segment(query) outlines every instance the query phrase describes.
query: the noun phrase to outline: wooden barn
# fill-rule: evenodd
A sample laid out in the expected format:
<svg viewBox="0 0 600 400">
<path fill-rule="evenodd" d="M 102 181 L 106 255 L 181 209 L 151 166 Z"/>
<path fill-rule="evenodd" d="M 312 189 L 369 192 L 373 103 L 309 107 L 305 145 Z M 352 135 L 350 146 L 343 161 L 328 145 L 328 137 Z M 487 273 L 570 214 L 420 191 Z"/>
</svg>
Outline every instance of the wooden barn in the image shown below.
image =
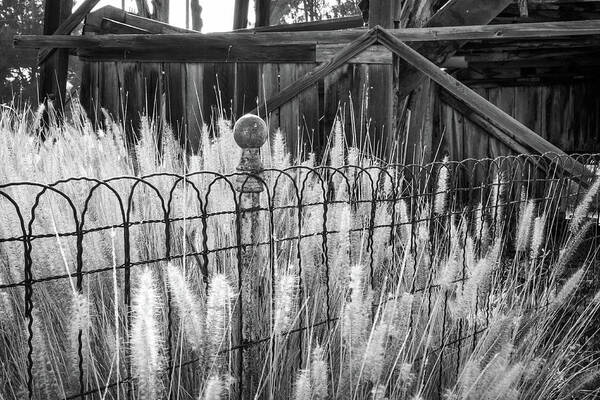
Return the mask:
<svg viewBox="0 0 600 400">
<path fill-rule="evenodd" d="M 52 35 L 15 38 L 15 45 L 42 48 L 46 58 L 53 48 L 75 49 L 82 62 L 81 101 L 92 120 L 100 122 L 101 106 L 126 124 L 129 134 L 135 136 L 141 115 L 162 116 L 193 149 L 198 147 L 201 122 L 211 123 L 220 111 L 233 119 L 250 111 L 268 117 L 271 129 L 282 128 L 291 151 L 321 149 L 338 116 L 342 119 L 349 140 L 401 161 L 428 161 L 445 154 L 456 160 L 525 153 L 600 153 L 600 1 L 586 0 L 371 0 L 364 15 L 307 23 L 268 26 L 269 0 L 256 0 L 256 28 L 206 34 L 175 27 L 108 6 L 87 14 L 95 0 L 89 0 Z M 248 0 L 237 0 L 234 26 L 247 26 Z M 85 17 L 82 36 L 69 35 L 72 29 Z"/>
</svg>

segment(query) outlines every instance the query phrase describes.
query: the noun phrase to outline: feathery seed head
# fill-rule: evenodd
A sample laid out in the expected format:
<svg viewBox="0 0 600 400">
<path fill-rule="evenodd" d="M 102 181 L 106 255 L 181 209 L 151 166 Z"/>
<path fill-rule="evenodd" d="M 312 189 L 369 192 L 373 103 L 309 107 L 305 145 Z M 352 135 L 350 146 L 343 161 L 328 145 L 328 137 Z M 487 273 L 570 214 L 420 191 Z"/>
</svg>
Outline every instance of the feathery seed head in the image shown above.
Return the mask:
<svg viewBox="0 0 600 400">
<path fill-rule="evenodd" d="M 516 241 L 516 251 L 525 251 L 530 243 L 532 223 L 534 217 L 535 209 L 535 205 L 534 201 L 530 200 L 525 207 L 522 213 L 521 213 L 518 225 Z"/>
<path fill-rule="evenodd" d="M 324 400 L 328 398 L 328 369 L 325 357 L 324 350 L 321 346 L 317 346 L 313 349 L 310 369 L 311 371 L 311 380 L 312 398 L 315 400 Z"/>
<path fill-rule="evenodd" d="M 310 370 L 306 369 L 302 369 L 299 373 L 296 381 L 294 393 L 294 400 L 311 400 L 312 396 L 312 392 L 310 378 Z"/>
<path fill-rule="evenodd" d="M 345 146 L 344 135 L 340 119 L 336 119 L 334 127 L 333 143 L 330 149 L 329 159 L 330 161 L 329 166 L 336 168 L 341 168 L 344 164 L 344 150 Z"/>
<path fill-rule="evenodd" d="M 584 274 L 585 270 L 585 265 L 578 270 L 565 282 L 560 290 L 556 296 L 552 299 L 552 303 L 554 306 L 558 306 L 562 304 L 577 288 Z"/>
<path fill-rule="evenodd" d="M 546 217 L 545 215 L 535 218 L 531 246 L 531 258 L 535 258 L 538 256 L 544 240 Z"/>
<path fill-rule="evenodd" d="M 206 322 L 206 333 L 208 344 L 209 354 L 211 354 L 214 360 L 218 359 L 218 354 L 223 344 L 228 340 L 227 336 L 229 331 L 232 308 L 231 301 L 235 295 L 224 274 L 215 274 L 210 282 L 207 301 Z"/>
<path fill-rule="evenodd" d="M 140 397 L 151 400 L 160 398 L 161 389 L 160 378 L 163 363 L 161 347 L 162 341 L 157 315 L 159 311 L 158 298 L 152 272 L 147 267 L 140 276 L 138 288 L 133 298 L 132 313 L 132 325 L 130 334 L 131 352 L 133 375 L 137 379 Z"/>
<path fill-rule="evenodd" d="M 569 229 L 571 233 L 576 233 L 582 225 L 586 218 L 590 207 L 593 200 L 597 193 L 600 188 L 600 178 L 597 178 L 589 189 L 584 197 L 580 203 L 579 203 L 574 212 L 572 218 L 570 222 Z"/>
<path fill-rule="evenodd" d="M 184 335 L 194 351 L 200 351 L 203 345 L 204 331 L 204 311 L 202 306 L 196 295 L 192 291 L 182 272 L 172 263 L 168 263 L 167 268 L 167 275 L 173 301 L 178 314 L 181 320 Z"/>
<path fill-rule="evenodd" d="M 283 170 L 290 166 L 290 156 L 286 149 L 286 145 L 284 137 L 280 129 L 277 129 L 274 134 L 272 146 L 272 162 L 271 164 L 272 168 Z"/>
<path fill-rule="evenodd" d="M 298 288 L 298 280 L 296 276 L 289 274 L 282 274 L 277 283 L 275 295 L 275 307 L 274 330 L 274 334 L 279 334 L 288 330 L 292 325 L 295 315 L 294 315 L 296 307 L 296 292 Z"/>
<path fill-rule="evenodd" d="M 204 395 L 200 400 L 204 399 L 205 400 L 220 400 L 225 389 L 225 384 L 221 378 L 217 376 L 213 376 L 208 379 L 208 381 L 205 388 Z"/>
<path fill-rule="evenodd" d="M 444 213 L 446 207 L 448 186 L 449 180 L 449 176 L 448 165 L 449 157 L 446 155 L 443 160 L 442 164 L 439 169 L 438 176 L 437 186 L 436 191 L 434 202 L 434 212 L 439 215 Z"/>
<path fill-rule="evenodd" d="M 385 385 L 381 384 L 374 386 L 371 390 L 371 399 L 374 400 L 387 400 L 386 393 L 386 389 Z"/>
</svg>

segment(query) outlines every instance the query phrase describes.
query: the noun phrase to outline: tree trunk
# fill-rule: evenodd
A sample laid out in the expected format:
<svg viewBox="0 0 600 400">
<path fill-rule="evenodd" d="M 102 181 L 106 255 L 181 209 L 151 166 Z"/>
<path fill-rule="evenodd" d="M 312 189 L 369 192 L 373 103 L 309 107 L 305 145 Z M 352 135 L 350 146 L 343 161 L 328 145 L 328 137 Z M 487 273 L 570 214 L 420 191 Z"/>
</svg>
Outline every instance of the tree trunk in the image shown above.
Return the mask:
<svg viewBox="0 0 600 400">
<path fill-rule="evenodd" d="M 138 15 L 147 18 L 151 18 L 151 14 L 147 3 L 146 0 L 136 0 L 137 12 Z"/>
<path fill-rule="evenodd" d="M 197 31 L 201 31 L 203 25 L 202 16 L 202 8 L 200 4 L 199 5 L 199 0 L 191 0 L 191 4 L 192 24 L 192 29 Z"/>
<path fill-rule="evenodd" d="M 159 21 L 167 23 L 169 22 L 169 0 L 152 0 L 153 8 L 153 13 L 152 18 Z"/>
<path fill-rule="evenodd" d="M 41 65 L 40 74 L 39 101 L 45 103 L 50 100 L 60 115 L 63 111 L 63 106 L 65 101 L 69 56 L 68 49 L 59 49 Z M 46 0 L 44 12 L 44 26 L 43 31 L 45 35 L 52 35 L 62 22 L 71 14 L 72 4 L 72 0 Z M 43 120 L 47 123 L 48 115 L 46 112 Z"/>
</svg>

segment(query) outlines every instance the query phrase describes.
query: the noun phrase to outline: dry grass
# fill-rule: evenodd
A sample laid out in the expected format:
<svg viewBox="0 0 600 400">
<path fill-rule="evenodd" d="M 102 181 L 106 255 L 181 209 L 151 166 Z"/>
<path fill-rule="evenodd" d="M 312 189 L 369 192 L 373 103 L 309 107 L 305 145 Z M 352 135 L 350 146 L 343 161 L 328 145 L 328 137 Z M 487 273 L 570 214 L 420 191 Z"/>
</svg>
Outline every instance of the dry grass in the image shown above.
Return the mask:
<svg viewBox="0 0 600 400">
<path fill-rule="evenodd" d="M 596 333 L 593 323 L 598 320 L 599 296 L 585 296 L 579 289 L 596 257 L 592 253 L 572 271 L 573 256 L 592 224 L 585 219 L 593 194 L 585 197 L 570 226 L 562 223 L 548 204 L 526 199 L 516 224 L 501 174 L 480 205 L 463 210 L 450 189 L 451 164 L 446 160 L 437 167 L 438 181 L 418 189 L 398 169 L 385 167 L 353 148 L 347 148 L 338 124 L 326 161 L 345 175 L 288 168 L 289 178 L 275 170 L 264 175 L 275 206 L 294 206 L 274 210 L 272 232 L 265 212 L 259 212 L 260 229 L 255 232 L 258 241 L 275 240 L 272 253 L 267 245 L 256 247 L 252 266 L 268 300 L 243 314 L 268 341 L 246 352 L 246 365 L 252 394 L 259 398 L 336 399 L 547 399 L 590 398 L 599 394 L 598 354 L 588 345 Z M 144 178 L 155 187 L 141 185 L 132 192 L 135 180 L 115 180 L 110 184 L 123 199 L 132 193 L 130 221 L 160 220 L 165 217 L 156 190 L 168 199 L 172 189 L 169 218 L 175 218 L 168 239 L 162 223 L 143 223 L 130 228 L 132 300 L 131 314 L 127 315 L 123 268 L 125 249 L 122 226 L 86 234 L 83 241 L 83 273 L 105 268 L 103 273 L 85 275 L 80 290 L 74 279 L 53 280 L 34 284 L 33 335 L 34 398 L 63 398 L 78 392 L 80 359 L 86 388 L 102 390 L 95 398 L 118 399 L 127 397 L 127 385 L 103 389 L 108 384 L 134 374 L 134 398 L 165 398 L 169 392 L 176 398 L 221 399 L 235 386 L 232 352 L 228 352 L 237 301 L 237 257 L 235 249 L 212 251 L 236 245 L 235 191 L 206 171 L 225 175 L 234 172 L 240 156 L 228 121 L 220 121 L 214 137 L 204 130 L 202 155 L 184 156 L 168 130 L 157 140 L 156 127 L 145 121 L 140 143 L 127 150 L 120 127 L 114 123 L 95 133 L 83 117 L 66 125 L 52 126 L 46 142 L 37 141 L 35 115 L 4 112 L 0 117 L 0 182 L 30 181 L 48 183 L 75 176 L 103 179 L 161 172 L 183 175 L 189 183 L 164 175 Z M 77 270 L 77 239 L 57 233 L 73 231 L 74 217 L 66 200 L 54 192 L 41 197 L 32 232 L 50 236 L 31 242 L 34 280 Z M 13 399 L 27 397 L 27 328 L 22 287 L 0 289 L 0 398 Z M 114 193 L 101 186 L 89 200 L 85 228 L 122 224 L 122 214 Z M 23 281 L 22 243 L 3 241 L 0 245 L 0 285 Z M 265 164 L 279 170 L 298 164 L 286 154 L 283 136 L 277 134 L 262 152 Z M 72 200 L 78 216 L 94 182 L 76 181 L 55 186 Z M 0 202 L 0 238 L 19 236 L 21 228 L 10 205 L 4 198 Z M 33 205 L 31 187 L 0 188 L 26 211 Z M 423 194 L 426 187 L 436 189 L 437 195 L 394 199 L 400 188 Z M 328 315 L 334 320 L 299 333 L 287 334 L 288 330 L 325 321 Z M 205 220 L 191 218 L 205 212 L 194 188 L 198 190 L 211 216 Z M 300 220 L 294 184 L 301 187 L 303 208 Z M 185 255 L 164 262 L 167 239 L 171 255 Z M 314 167 L 314 157 L 307 156 L 303 166 Z M 206 258 L 186 255 L 206 249 Z M 326 195 L 331 200 L 325 213 L 321 203 Z M 325 249 L 322 234 L 324 226 L 329 232 Z M 326 191 L 319 178 L 328 178 Z M 260 204 L 268 206 L 266 194 Z"/>
</svg>

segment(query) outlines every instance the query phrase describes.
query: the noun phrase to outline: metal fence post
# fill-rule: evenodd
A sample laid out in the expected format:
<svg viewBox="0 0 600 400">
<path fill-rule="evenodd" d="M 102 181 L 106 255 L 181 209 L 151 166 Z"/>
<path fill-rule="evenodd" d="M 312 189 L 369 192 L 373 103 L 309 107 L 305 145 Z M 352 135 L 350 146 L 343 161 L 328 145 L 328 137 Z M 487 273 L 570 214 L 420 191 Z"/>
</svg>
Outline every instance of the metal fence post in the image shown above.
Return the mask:
<svg viewBox="0 0 600 400">
<path fill-rule="evenodd" d="M 260 338 L 262 323 L 265 317 L 261 312 L 264 294 L 260 295 L 263 277 L 257 276 L 257 262 L 258 252 L 255 244 L 258 243 L 260 194 L 264 189 L 262 178 L 263 166 L 260 155 L 260 148 L 266 142 L 268 133 L 266 123 L 259 117 L 248 113 L 236 121 L 233 131 L 235 140 L 242 150 L 241 158 L 237 170 L 241 174 L 237 176 L 235 186 L 239 193 L 238 236 L 239 245 L 238 286 L 239 293 L 232 328 L 232 344 L 234 348 L 240 347 L 233 355 L 234 372 L 236 380 L 236 395 L 240 398 L 250 398 L 254 397 L 250 391 L 257 386 L 255 372 L 261 370 L 254 365 L 260 358 L 258 353 L 252 354 L 244 360 L 243 353 L 244 344 Z M 259 349 L 251 349 L 250 353 L 255 353 Z"/>
</svg>

